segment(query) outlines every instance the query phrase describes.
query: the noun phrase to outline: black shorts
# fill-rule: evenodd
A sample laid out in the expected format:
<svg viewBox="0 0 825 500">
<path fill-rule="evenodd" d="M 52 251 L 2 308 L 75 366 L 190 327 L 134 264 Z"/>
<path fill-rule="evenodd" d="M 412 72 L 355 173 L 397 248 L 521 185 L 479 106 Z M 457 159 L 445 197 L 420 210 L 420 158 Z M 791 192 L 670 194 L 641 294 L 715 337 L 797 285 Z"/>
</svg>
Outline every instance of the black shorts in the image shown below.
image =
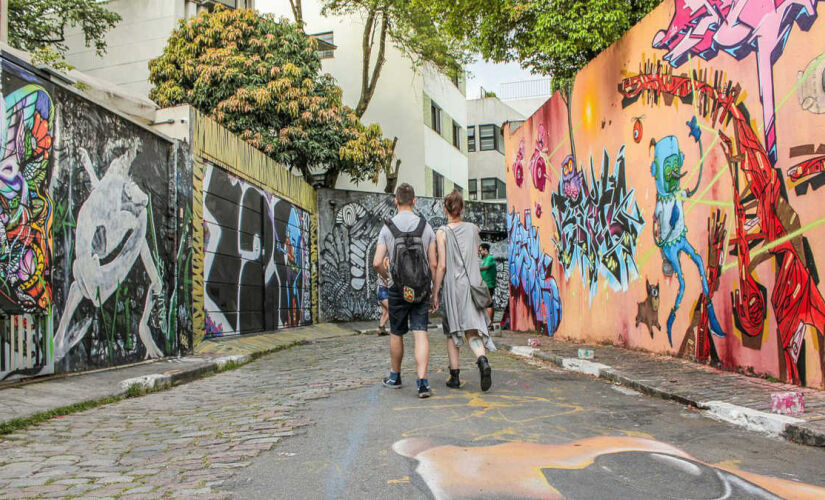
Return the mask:
<svg viewBox="0 0 825 500">
<path fill-rule="evenodd" d="M 410 303 L 404 300 L 402 293 L 393 285 L 389 290 L 388 304 L 389 308 L 389 313 L 390 333 L 399 336 L 406 334 L 409 330 L 416 331 L 422 331 L 426 332 L 428 328 L 429 301 L 425 299 L 418 303 Z"/>
</svg>

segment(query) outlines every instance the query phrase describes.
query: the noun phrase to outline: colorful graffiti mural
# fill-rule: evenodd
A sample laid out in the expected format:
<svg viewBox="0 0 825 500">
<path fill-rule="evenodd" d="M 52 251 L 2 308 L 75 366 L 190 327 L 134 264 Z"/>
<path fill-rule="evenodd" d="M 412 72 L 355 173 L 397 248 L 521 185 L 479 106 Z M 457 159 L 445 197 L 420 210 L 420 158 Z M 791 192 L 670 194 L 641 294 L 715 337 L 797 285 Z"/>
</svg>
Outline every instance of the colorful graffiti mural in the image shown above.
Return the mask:
<svg viewBox="0 0 825 500">
<path fill-rule="evenodd" d="M 0 168 L 0 252 L 0 306 L 5 311 L 46 312 L 51 304 L 51 282 L 50 277 L 52 205 L 46 188 L 51 169 L 54 128 L 54 107 L 49 93 L 43 86 L 28 83 L 4 95 L 0 94 L 0 124 L 3 128 L 0 133 L 4 146 Z"/>
<path fill-rule="evenodd" d="M 554 240 L 565 282 L 558 282 L 565 315 L 556 335 L 673 353 L 727 367 L 766 373 L 797 384 L 825 387 L 825 300 L 818 270 L 825 251 L 811 242 L 825 237 L 819 187 L 825 186 L 825 113 L 821 112 L 824 24 L 817 19 L 818 1 L 751 2 L 667 0 L 578 75 L 568 100 L 557 94 L 522 125 L 506 135 L 509 212 L 521 213 L 552 201 L 554 218 L 533 220 L 546 253 L 550 237 Z M 622 254 L 622 262 L 631 271 L 618 287 L 611 276 L 596 273 L 599 253 L 589 249 L 582 223 L 605 222 L 594 216 L 563 216 L 571 201 L 612 173 L 606 151 L 619 151 L 624 170 L 621 189 L 638 204 L 636 234 Z M 558 192 L 549 194 L 524 181 L 524 146 L 539 140 L 549 182 L 558 183 Z M 617 213 L 615 199 L 593 198 L 582 214 Z M 523 325 L 537 322 L 536 310 L 511 300 L 511 315 L 521 316 Z M 582 157 L 604 154 L 600 170 L 591 163 L 589 177 L 578 165 L 582 163 L 573 151 Z M 659 304 L 667 305 L 666 336 L 657 335 Z M 570 263 L 583 275 L 581 284 L 572 277 Z M 582 249 L 572 260 L 566 249 Z M 598 276 L 607 278 L 604 287 L 597 286 Z M 606 314 L 585 314 L 597 308 Z M 620 228 L 608 226 L 612 237 Z"/>
<path fill-rule="evenodd" d="M 629 282 L 639 276 L 634 257 L 637 240 L 645 224 L 634 196 L 634 191 L 626 188 L 626 166 L 623 146 L 617 155 L 612 173 L 609 166 L 610 160 L 607 150 L 603 153 L 600 177 L 596 176 L 591 156 L 589 181 L 572 157 L 568 156 L 562 163 L 562 173 L 558 192 L 551 197 L 554 222 L 559 236 L 555 240 L 560 262 L 568 280 L 575 269 L 579 270 L 584 281 L 589 288 L 591 297 L 597 292 L 599 276 L 603 276 L 614 290 L 626 290 Z"/>
<path fill-rule="evenodd" d="M 764 499 L 789 498 L 818 498 L 825 494 L 825 489 L 813 485 L 759 475 L 736 469 L 701 462 L 675 446 L 650 439 L 631 437 L 596 437 L 559 445 L 553 445 L 515 441 L 488 446 L 463 446 L 439 444 L 425 438 L 407 438 L 394 443 L 393 450 L 398 454 L 418 462 L 415 470 L 435 499 L 498 498 L 551 499 L 574 498 L 605 498 L 605 491 L 612 498 L 659 498 L 661 494 L 661 476 L 667 476 L 670 489 L 680 492 L 680 498 L 741 498 Z"/>
<path fill-rule="evenodd" d="M 541 330 L 549 336 L 553 335 L 559 327 L 562 317 L 561 299 L 556 281 L 552 274 L 552 257 L 542 251 L 541 241 L 529 211 L 525 211 L 523 223 L 519 214 L 514 213 L 508 214 L 508 231 L 509 249 L 508 260 L 510 280 L 510 292 L 511 300 L 522 302 L 533 311 L 533 318 Z M 511 328 L 518 329 L 518 318 L 511 318 Z"/>
<path fill-rule="evenodd" d="M 274 330 L 286 327 L 303 325 L 312 323 L 310 281 L 310 214 L 251 184 L 244 181 L 207 162 L 204 179 L 204 277 L 205 337 L 212 337 Z"/>
</svg>

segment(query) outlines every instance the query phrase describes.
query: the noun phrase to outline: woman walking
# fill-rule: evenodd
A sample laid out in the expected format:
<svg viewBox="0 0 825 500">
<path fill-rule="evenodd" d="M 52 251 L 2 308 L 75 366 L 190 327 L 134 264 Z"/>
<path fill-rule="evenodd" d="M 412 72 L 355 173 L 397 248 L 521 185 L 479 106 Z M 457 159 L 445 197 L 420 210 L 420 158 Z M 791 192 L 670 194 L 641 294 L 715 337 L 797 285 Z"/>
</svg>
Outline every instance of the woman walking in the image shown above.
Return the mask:
<svg viewBox="0 0 825 500">
<path fill-rule="evenodd" d="M 461 193 L 455 190 L 443 200 L 448 223 L 437 230 L 436 235 L 438 262 L 434 283 L 434 310 L 439 306 L 439 291 L 444 287 L 440 300 L 443 304 L 446 315 L 445 331 L 450 368 L 450 377 L 446 386 L 457 389 L 460 385 L 459 372 L 459 349 L 466 340 L 477 359 L 476 363 L 480 373 L 482 391 L 487 391 L 492 386 L 491 371 L 485 348 L 491 351 L 496 349 L 489 336 L 486 311 L 482 308 L 477 307 L 473 299 L 471 289 L 484 287 L 480 273 L 478 256 L 479 240 L 479 230 L 476 225 L 462 220 L 464 202 Z"/>
</svg>

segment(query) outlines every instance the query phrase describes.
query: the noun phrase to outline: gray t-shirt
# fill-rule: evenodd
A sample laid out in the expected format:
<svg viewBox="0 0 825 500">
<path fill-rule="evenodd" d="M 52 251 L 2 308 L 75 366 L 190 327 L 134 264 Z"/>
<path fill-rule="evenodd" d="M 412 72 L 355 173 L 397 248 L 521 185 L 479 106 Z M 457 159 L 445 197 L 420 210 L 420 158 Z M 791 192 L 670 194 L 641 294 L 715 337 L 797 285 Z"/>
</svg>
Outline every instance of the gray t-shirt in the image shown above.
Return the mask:
<svg viewBox="0 0 825 500">
<path fill-rule="evenodd" d="M 413 231 L 419 223 L 420 217 L 411 211 L 405 210 L 397 213 L 392 219 L 393 222 L 400 231 L 404 232 Z M 380 232 L 378 238 L 378 244 L 382 244 L 386 246 L 387 250 L 387 256 L 392 260 L 394 245 L 394 239 L 389 229 L 385 223 Z M 435 234 L 428 222 L 422 235 L 422 241 L 425 259 L 429 266 L 428 257 L 428 251 L 429 245 L 435 242 Z"/>
</svg>

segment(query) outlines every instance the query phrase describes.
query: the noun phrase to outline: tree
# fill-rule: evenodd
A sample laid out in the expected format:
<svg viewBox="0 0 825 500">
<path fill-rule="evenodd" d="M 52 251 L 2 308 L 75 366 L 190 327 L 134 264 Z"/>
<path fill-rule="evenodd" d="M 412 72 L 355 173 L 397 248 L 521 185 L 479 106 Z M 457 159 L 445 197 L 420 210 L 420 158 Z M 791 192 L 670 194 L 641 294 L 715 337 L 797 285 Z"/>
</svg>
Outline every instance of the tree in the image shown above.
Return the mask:
<svg viewBox="0 0 825 500">
<path fill-rule="evenodd" d="M 457 76 L 462 70 L 462 65 L 470 61 L 469 52 L 463 42 L 445 32 L 431 15 L 429 10 L 416 7 L 413 2 L 406 0 L 324 0 L 323 14 L 352 15 L 361 15 L 365 20 L 362 38 L 362 77 L 360 97 L 355 109 L 356 116 L 361 117 L 365 113 L 375 92 L 384 63 L 387 43 L 389 41 L 411 60 L 412 64 L 417 67 L 427 63 L 434 65 L 437 69 L 451 76 Z M 290 0 L 294 13 L 301 13 L 300 0 Z"/>
<path fill-rule="evenodd" d="M 163 107 L 190 103 L 274 159 L 299 172 L 310 183 L 314 172 L 324 172 L 326 187 L 334 187 L 339 173 L 347 173 L 356 182 L 367 180 L 377 181 L 379 173 L 384 170 L 391 142 L 383 138 L 379 125 L 363 125 L 353 111 L 342 104 L 341 91 L 330 75 L 320 73 L 321 67 L 314 40 L 309 37 L 295 24 L 269 16 L 259 16 L 255 11 L 219 9 L 212 13 L 203 12 L 188 21 L 182 21 L 170 37 L 162 55 L 150 62 L 151 98 Z"/>
<path fill-rule="evenodd" d="M 9 23 L 9 42 L 12 46 L 32 52 L 41 59 L 51 62 L 60 62 L 69 48 L 65 45 L 67 26 L 79 26 L 83 34 L 86 47 L 94 46 L 97 54 L 101 55 L 105 53 L 106 45 L 105 34 L 121 20 L 120 15 L 107 9 L 104 2 L 96 0 L 9 0 L 8 9 Z"/>
<path fill-rule="evenodd" d="M 497 62 L 517 61 L 524 67 L 552 77 L 553 90 L 569 89 L 577 71 L 614 42 L 662 0 L 486 0 L 482 2 L 475 0 L 413 0 L 417 7 L 429 9 L 431 16 L 443 20 L 443 28 L 453 36 L 468 40 L 487 59 Z"/>
</svg>

